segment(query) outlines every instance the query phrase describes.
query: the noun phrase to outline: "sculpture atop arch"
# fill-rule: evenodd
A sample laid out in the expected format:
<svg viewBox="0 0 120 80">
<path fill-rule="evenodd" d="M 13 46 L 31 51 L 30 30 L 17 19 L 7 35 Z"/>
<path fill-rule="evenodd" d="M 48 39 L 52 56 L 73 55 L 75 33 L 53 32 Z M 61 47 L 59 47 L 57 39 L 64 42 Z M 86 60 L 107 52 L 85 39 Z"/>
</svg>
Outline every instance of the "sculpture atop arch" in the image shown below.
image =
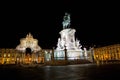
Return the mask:
<svg viewBox="0 0 120 80">
<path fill-rule="evenodd" d="M 38 40 L 33 38 L 34 37 L 30 34 L 32 33 L 30 33 L 26 35 L 26 38 L 24 38 L 20 39 L 20 44 L 15 48 L 18 50 L 22 52 L 25 52 L 26 50 L 26 48 L 30 48 L 32 52 L 36 52 L 41 50 L 41 48 L 38 44 Z"/>
</svg>

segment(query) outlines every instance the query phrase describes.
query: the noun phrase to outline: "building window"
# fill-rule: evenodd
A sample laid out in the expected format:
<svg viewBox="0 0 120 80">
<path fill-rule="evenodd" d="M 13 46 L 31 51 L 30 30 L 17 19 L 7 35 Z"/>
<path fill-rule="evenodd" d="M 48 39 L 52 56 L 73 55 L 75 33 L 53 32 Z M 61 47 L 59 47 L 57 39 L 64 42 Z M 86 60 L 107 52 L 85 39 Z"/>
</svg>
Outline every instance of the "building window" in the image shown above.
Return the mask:
<svg viewBox="0 0 120 80">
<path fill-rule="evenodd" d="M 4 54 L 4 57 L 6 57 L 6 54 Z"/>
<path fill-rule="evenodd" d="M 8 54 L 8 57 L 10 57 L 10 54 Z"/>
</svg>

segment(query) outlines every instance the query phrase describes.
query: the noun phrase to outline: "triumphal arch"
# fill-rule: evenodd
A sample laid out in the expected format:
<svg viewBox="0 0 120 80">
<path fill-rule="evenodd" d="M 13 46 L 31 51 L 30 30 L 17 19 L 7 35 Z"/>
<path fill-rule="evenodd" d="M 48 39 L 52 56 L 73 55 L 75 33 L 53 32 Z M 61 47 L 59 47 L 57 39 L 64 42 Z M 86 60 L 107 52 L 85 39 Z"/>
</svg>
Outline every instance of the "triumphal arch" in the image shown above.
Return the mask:
<svg viewBox="0 0 120 80">
<path fill-rule="evenodd" d="M 41 47 L 38 45 L 38 40 L 33 38 L 32 34 L 30 33 L 28 33 L 25 38 L 21 38 L 20 40 L 20 44 L 16 47 L 16 49 L 19 53 L 17 56 L 17 62 L 30 64 L 31 63 L 44 63 L 44 55 L 42 54 L 44 54 Z M 28 47 L 31 51 L 30 52 L 26 52 L 26 51 Z"/>
<path fill-rule="evenodd" d="M 32 33 L 30 33 L 26 35 L 26 38 L 24 38 L 20 39 L 20 44 L 15 48 L 18 50 L 22 52 L 26 52 L 26 48 L 30 48 L 32 52 L 37 52 L 41 50 L 41 48 L 38 44 L 38 40 L 33 38 L 34 37 L 30 34 Z"/>
</svg>

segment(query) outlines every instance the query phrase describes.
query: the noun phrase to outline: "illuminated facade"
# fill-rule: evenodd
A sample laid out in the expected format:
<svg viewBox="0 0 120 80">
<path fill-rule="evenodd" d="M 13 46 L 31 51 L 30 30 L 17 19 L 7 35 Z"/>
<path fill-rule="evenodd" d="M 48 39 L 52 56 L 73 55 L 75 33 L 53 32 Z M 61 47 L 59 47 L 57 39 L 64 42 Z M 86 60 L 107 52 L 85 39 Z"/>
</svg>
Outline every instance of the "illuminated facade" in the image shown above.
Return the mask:
<svg viewBox="0 0 120 80">
<path fill-rule="evenodd" d="M 30 33 L 26 35 L 26 38 L 22 38 L 20 41 L 20 45 L 17 46 L 16 49 L 22 52 L 25 52 L 26 50 L 26 48 L 30 48 L 32 52 L 36 52 L 41 50 L 40 46 L 38 46 L 38 40 L 33 38 L 34 37 L 30 34 L 32 33 Z"/>
<path fill-rule="evenodd" d="M 38 47 L 38 40 L 33 38 L 33 37 L 30 33 L 28 34 L 27 34 L 26 38 L 24 38 L 20 39 L 20 45 L 17 46 L 16 49 L 0 49 L 0 64 L 21 64 L 19 63 L 25 64 L 40 63 L 44 63 L 44 59 L 45 61 L 44 56 L 44 49 L 43 51 L 39 45 Z M 27 49 L 29 49 L 32 51 L 28 51 L 27 53 Z"/>
<path fill-rule="evenodd" d="M 94 48 L 94 56 L 93 54 L 94 58 L 94 61 L 97 62 L 104 62 L 115 61 L 119 61 L 120 59 L 120 44 L 114 44 L 116 45 L 111 45 L 97 48 Z"/>
<path fill-rule="evenodd" d="M 0 64 L 15 64 L 16 63 L 18 51 L 14 49 L 0 49 Z"/>
</svg>

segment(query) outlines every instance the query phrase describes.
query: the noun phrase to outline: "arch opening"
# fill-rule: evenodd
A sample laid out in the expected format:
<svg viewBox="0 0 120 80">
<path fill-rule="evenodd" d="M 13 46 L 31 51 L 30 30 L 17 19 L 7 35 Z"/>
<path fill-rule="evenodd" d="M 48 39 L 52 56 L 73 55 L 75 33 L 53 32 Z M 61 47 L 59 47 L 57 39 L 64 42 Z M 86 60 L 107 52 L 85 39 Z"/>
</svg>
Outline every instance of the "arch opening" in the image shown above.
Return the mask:
<svg viewBox="0 0 120 80">
<path fill-rule="evenodd" d="M 26 54 L 30 54 L 31 56 L 32 52 L 31 48 L 26 48 Z"/>
</svg>

